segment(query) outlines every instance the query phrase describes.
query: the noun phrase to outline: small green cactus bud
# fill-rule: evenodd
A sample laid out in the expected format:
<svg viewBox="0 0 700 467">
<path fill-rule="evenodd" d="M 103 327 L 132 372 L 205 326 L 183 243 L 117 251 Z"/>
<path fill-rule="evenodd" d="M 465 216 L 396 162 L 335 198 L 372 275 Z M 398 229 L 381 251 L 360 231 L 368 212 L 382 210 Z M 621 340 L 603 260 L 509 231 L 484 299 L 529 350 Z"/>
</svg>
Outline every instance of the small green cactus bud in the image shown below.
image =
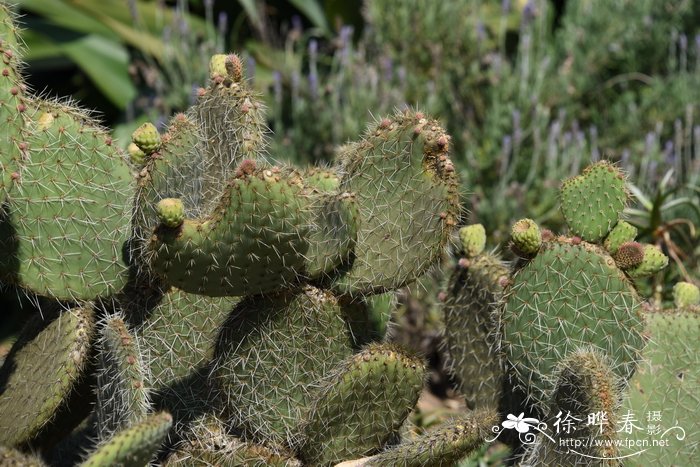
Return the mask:
<svg viewBox="0 0 700 467">
<path fill-rule="evenodd" d="M 129 153 L 130 160 L 134 165 L 138 166 L 142 166 L 145 162 L 146 154 L 133 142 L 128 145 L 127 149 L 128 155 Z"/>
<path fill-rule="evenodd" d="M 184 207 L 182 201 L 176 198 L 165 198 L 158 202 L 156 209 L 159 220 L 165 226 L 171 228 L 177 228 L 184 222 L 185 216 Z"/>
<path fill-rule="evenodd" d="M 644 277 L 652 275 L 660 271 L 666 267 L 668 263 L 668 258 L 657 246 L 648 244 L 644 246 L 644 258 L 640 264 L 628 270 L 627 273 L 634 278 Z"/>
<path fill-rule="evenodd" d="M 694 284 L 687 282 L 679 282 L 674 286 L 673 291 L 674 303 L 677 308 L 691 308 L 689 307 L 700 305 L 700 289 Z"/>
<path fill-rule="evenodd" d="M 161 138 L 155 126 L 152 123 L 148 122 L 142 125 L 132 133 L 132 140 L 147 156 L 159 149 L 161 145 Z"/>
<path fill-rule="evenodd" d="M 625 221 L 620 220 L 615 226 L 608 236 L 606 238 L 604 242 L 604 246 L 612 256 L 615 254 L 622 243 L 633 242 L 637 234 L 637 228 Z"/>
<path fill-rule="evenodd" d="M 486 239 L 485 229 L 480 223 L 463 227 L 459 230 L 459 234 L 462 250 L 469 257 L 474 257 L 479 255 L 484 251 Z"/>
<path fill-rule="evenodd" d="M 639 242 L 629 241 L 631 242 L 626 242 L 620 245 L 613 257 L 619 268 L 625 270 L 640 265 L 644 259 L 644 248 Z"/>
<path fill-rule="evenodd" d="M 533 220 L 525 218 L 518 221 L 514 224 L 511 230 L 511 236 L 514 246 L 518 253 L 519 253 L 529 256 L 535 255 L 539 250 L 542 244 L 542 234 L 538 226 Z"/>
</svg>

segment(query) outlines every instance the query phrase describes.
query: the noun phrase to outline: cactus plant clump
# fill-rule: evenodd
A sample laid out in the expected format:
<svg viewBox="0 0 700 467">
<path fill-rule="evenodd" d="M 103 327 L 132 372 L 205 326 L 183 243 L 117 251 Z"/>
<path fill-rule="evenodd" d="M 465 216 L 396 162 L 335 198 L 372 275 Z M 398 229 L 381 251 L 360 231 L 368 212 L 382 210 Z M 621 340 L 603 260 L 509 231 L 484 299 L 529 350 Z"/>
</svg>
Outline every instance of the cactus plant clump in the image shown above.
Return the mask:
<svg viewBox="0 0 700 467">
<path fill-rule="evenodd" d="M 424 385 L 424 360 L 395 345 L 384 343 L 368 319 L 379 293 L 390 292 L 416 279 L 437 262 L 452 233 L 458 213 L 458 180 L 448 153 L 450 138 L 436 121 L 417 111 L 405 110 L 376 122 L 361 139 L 342 148 L 334 167 L 312 168 L 272 165 L 267 158 L 264 106 L 245 80 L 241 58 L 233 54 L 212 57 L 209 82 L 190 109 L 173 117 L 162 136 L 150 122 L 136 129 L 126 156 L 92 118 L 74 107 L 28 95 L 22 83 L 19 42 L 10 9 L 0 6 L 0 46 L 4 63 L 0 93 L 3 139 L 0 151 L 2 209 L 0 219 L 0 280 L 30 296 L 39 313 L 32 317 L 0 369 L 1 456 L 14 460 L 33 452 L 50 464 L 141 466 L 156 460 L 167 465 L 219 463 L 233 465 L 329 465 L 346 460 L 390 452 Z M 421 441 L 442 446 L 425 462 L 449 463 L 480 445 L 496 416 L 493 410 L 470 421 L 457 421 Z M 415 463 L 415 448 L 402 447 L 391 456 Z M 379 307 L 377 320 L 386 323 L 386 307 Z"/>
</svg>

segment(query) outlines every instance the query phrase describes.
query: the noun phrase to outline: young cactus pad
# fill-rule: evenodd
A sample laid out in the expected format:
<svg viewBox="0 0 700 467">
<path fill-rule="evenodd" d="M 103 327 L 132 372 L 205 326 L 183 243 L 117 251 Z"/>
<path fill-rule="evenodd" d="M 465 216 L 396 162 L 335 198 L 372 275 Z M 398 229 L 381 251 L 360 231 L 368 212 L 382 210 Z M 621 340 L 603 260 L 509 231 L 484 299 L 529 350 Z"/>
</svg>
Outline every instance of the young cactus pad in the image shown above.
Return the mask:
<svg viewBox="0 0 700 467">
<path fill-rule="evenodd" d="M 408 111 L 383 120 L 359 142 L 348 145 L 340 157 L 345 175 L 342 179 L 340 189 L 355 194 L 360 215 L 360 223 L 352 268 L 334 284 L 334 288 L 342 293 L 357 294 L 379 293 L 402 286 L 423 274 L 438 258 L 449 237 L 458 212 L 457 178 L 452 163 L 448 157 L 449 138 L 436 121 L 426 119 L 422 113 Z"/>
<path fill-rule="evenodd" d="M 624 177 L 618 168 L 606 161 L 602 161 L 587 168 L 583 173 L 564 182 L 561 189 L 561 203 L 562 211 L 572 233 L 589 242 L 595 242 L 605 237 L 617 223 L 626 204 L 628 195 L 626 190 Z"/>
</svg>

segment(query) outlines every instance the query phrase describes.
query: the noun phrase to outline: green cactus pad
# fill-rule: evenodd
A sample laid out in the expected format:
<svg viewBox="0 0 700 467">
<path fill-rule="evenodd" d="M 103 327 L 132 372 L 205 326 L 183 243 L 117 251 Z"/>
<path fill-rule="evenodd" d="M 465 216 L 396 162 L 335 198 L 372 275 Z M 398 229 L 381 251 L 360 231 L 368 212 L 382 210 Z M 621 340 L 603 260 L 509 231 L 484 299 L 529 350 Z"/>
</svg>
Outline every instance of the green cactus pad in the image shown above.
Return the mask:
<svg viewBox="0 0 700 467">
<path fill-rule="evenodd" d="M 355 348 L 358 349 L 372 342 L 377 342 L 383 340 L 387 332 L 388 325 L 390 321 L 396 300 L 394 291 L 387 293 L 357 298 L 342 302 L 342 309 L 343 315 L 351 334 Z"/>
<path fill-rule="evenodd" d="M 305 275 L 313 279 L 326 278 L 338 267 L 348 262 L 356 244 L 360 221 L 357 203 L 354 195 L 349 193 L 341 193 L 328 196 L 320 195 L 312 208 L 313 214 L 309 236 L 309 247 L 306 257 Z"/>
<path fill-rule="evenodd" d="M 142 467 L 149 464 L 165 439 L 172 425 L 172 418 L 170 414 L 162 412 L 156 414 L 152 414 L 142 421 L 131 426 L 119 432 L 107 442 L 99 446 L 80 466 L 84 467 L 118 466 L 127 467 Z"/>
<path fill-rule="evenodd" d="M 452 163 L 448 157 L 449 138 L 436 121 L 426 119 L 421 113 L 407 111 L 396 115 L 393 119 L 384 119 L 359 142 L 348 146 L 344 154 L 340 156 L 345 174 L 339 190 L 355 193 L 360 214 L 360 224 L 353 262 L 346 273 L 333 285 L 338 292 L 354 294 L 379 293 L 400 287 L 423 274 L 438 258 L 455 224 L 458 211 L 457 179 Z"/>
<path fill-rule="evenodd" d="M 636 266 L 626 270 L 630 277 L 637 278 L 646 277 L 657 273 L 664 269 L 668 264 L 668 258 L 661 250 L 658 246 L 648 244 L 644 244 L 643 249 L 644 253 L 642 262 Z"/>
<path fill-rule="evenodd" d="M 392 467 L 396 466 L 409 467 L 449 467 L 458 465 L 458 461 L 478 449 L 492 433 L 492 428 L 498 424 L 497 412 L 481 410 L 446 422 L 416 439 L 405 442 L 369 459 L 363 466 L 368 467 Z"/>
<path fill-rule="evenodd" d="M 502 321 L 503 343 L 507 359 L 515 373 L 517 382 L 535 402 L 544 403 L 552 393 L 554 371 L 558 362 L 580 347 L 592 347 L 609 356 L 616 372 L 625 380 L 632 374 L 644 343 L 642 335 L 643 323 L 640 313 L 641 301 L 632 285 L 603 249 L 578 240 L 561 237 L 544 243 L 538 255 L 517 271 L 508 290 Z"/>
<path fill-rule="evenodd" d="M 331 169 L 327 169 L 315 167 L 308 168 L 310 169 L 305 170 L 303 174 L 306 185 L 313 188 L 321 193 L 331 193 L 338 191 L 340 184 L 340 177 L 337 172 Z"/>
<path fill-rule="evenodd" d="M 503 292 L 502 279 L 509 277 L 509 271 L 498 258 L 488 254 L 484 254 L 469 260 L 463 259 L 455 268 L 448 282 L 443 308 L 445 327 L 445 345 L 447 356 L 447 363 L 451 373 L 457 378 L 460 391 L 470 408 L 497 408 L 500 395 L 503 373 L 496 337 L 500 311 L 500 302 Z"/>
<path fill-rule="evenodd" d="M 700 289 L 694 284 L 687 282 L 679 282 L 674 286 L 673 291 L 674 303 L 677 308 L 681 309 L 690 308 L 690 307 L 700 305 Z"/>
<path fill-rule="evenodd" d="M 625 178 L 617 167 L 606 161 L 601 161 L 586 168 L 583 173 L 564 182 L 561 189 L 561 206 L 564 217 L 573 235 L 577 235 L 588 242 L 596 242 L 608 235 L 618 221 L 626 204 L 628 196 L 625 185 Z"/>
<path fill-rule="evenodd" d="M 616 253 L 621 244 L 634 241 L 638 233 L 637 228 L 625 221 L 620 220 L 608 235 L 604 242 L 604 246 L 612 256 Z"/>
<path fill-rule="evenodd" d="M 165 467 L 181 465 L 191 467 L 219 466 L 258 467 L 268 466 L 275 467 L 297 467 L 301 465 L 292 455 L 280 449 L 272 449 L 266 446 L 243 441 L 229 434 L 227 429 L 222 421 L 211 415 L 207 415 L 194 422 L 192 427 L 183 441 L 178 444 L 174 453 L 168 457 Z"/>
<path fill-rule="evenodd" d="M 54 423 L 64 422 L 55 418 L 60 409 L 66 406 L 72 391 L 83 374 L 89 362 L 89 354 L 94 327 L 93 312 L 91 308 L 76 308 L 59 312 L 51 312 L 46 322 L 39 316 L 30 321 L 12 348 L 0 372 L 0 379 L 3 383 L 3 391 L 0 395 L 0 445 L 19 446 L 29 443 Z"/>
<path fill-rule="evenodd" d="M 242 66 L 239 58 L 232 54 L 225 58 L 226 77 L 215 77 L 208 88 L 200 90 L 196 104 L 188 110 L 187 117 L 199 127 L 204 140 L 198 145 L 199 157 L 202 163 L 204 184 L 218 184 L 217 178 L 226 180 L 232 171 L 245 159 L 256 159 L 262 166 L 267 143 L 266 138 L 267 127 L 264 106 L 257 95 L 242 78 Z M 239 75 L 236 80 L 232 72 Z M 216 72 L 221 71 L 218 64 Z"/>
<path fill-rule="evenodd" d="M 132 142 L 148 156 L 159 149 L 161 145 L 161 138 L 155 126 L 152 123 L 148 122 L 143 124 L 132 133 Z"/>
<path fill-rule="evenodd" d="M 149 406 L 147 390 L 148 378 L 148 370 L 137 342 L 128 329 L 121 316 L 113 315 L 105 318 L 99 328 L 98 355 L 99 363 L 96 388 L 97 400 L 96 412 L 97 420 L 96 427 L 100 439 L 106 439 L 116 432 L 140 421 L 146 417 Z"/>
<path fill-rule="evenodd" d="M 6 4 L 1 4 L 0 9 L 0 57 L 3 63 L 0 67 L 0 122 L 3 122 L 0 126 L 0 203 L 4 202 L 8 193 L 11 189 L 20 172 L 23 140 L 24 113 L 27 107 L 27 101 L 25 95 L 25 87 L 20 73 L 21 65 L 17 34 L 17 28 L 14 23 L 14 16 Z"/>
<path fill-rule="evenodd" d="M 459 232 L 459 236 L 462 250 L 466 256 L 471 258 L 481 254 L 484 250 L 486 242 L 486 234 L 483 225 L 479 224 L 475 224 L 460 228 Z"/>
<path fill-rule="evenodd" d="M 245 439 L 264 444 L 270 442 L 280 445 L 292 445 L 297 441 L 299 421 L 311 401 L 311 394 L 318 381 L 340 362 L 351 353 L 351 342 L 342 319 L 337 301 L 333 296 L 312 287 L 308 287 L 300 292 L 287 291 L 280 294 L 249 297 L 238 304 L 222 329 L 216 348 L 213 376 L 228 406 L 228 412 L 233 425 L 241 428 Z"/>
<path fill-rule="evenodd" d="M 630 242 L 626 242 L 620 245 L 613 256 L 614 259 L 619 268 L 625 270 L 638 266 L 644 261 L 644 247 L 637 242 L 632 241 Z"/>
<path fill-rule="evenodd" d="M 611 370 L 609 359 L 595 351 L 581 349 L 574 352 L 561 362 L 557 371 L 556 387 L 549 403 L 549 414 L 546 421 L 554 441 L 538 434 L 538 442 L 534 444 L 526 456 L 524 464 L 535 466 L 596 465 L 605 466 L 622 466 L 619 449 L 615 444 L 618 437 L 618 411 L 622 398 L 621 389 L 623 385 L 616 374 Z M 568 416 L 574 418 L 574 430 L 568 430 L 564 427 L 555 428 L 558 419 L 560 423 Z M 563 444 L 567 442 L 572 443 L 579 442 L 578 446 Z M 591 416 L 597 414 L 598 418 L 591 420 Z"/>
<path fill-rule="evenodd" d="M 386 344 L 372 344 L 343 362 L 323 383 L 303 426 L 304 441 L 299 450 L 301 458 L 310 465 L 332 465 L 346 459 L 360 457 L 380 450 L 402 424 L 416 403 L 425 379 L 425 365 L 420 359 L 409 355 L 397 347 Z"/>
<path fill-rule="evenodd" d="M 5 281 L 16 284 L 35 293 L 61 300 L 90 300 L 119 290 L 126 283 L 127 271 L 123 259 L 123 250 L 131 232 L 130 221 L 135 187 L 128 163 L 113 145 L 108 135 L 75 109 L 57 104 L 42 104 L 35 109 L 25 130 L 28 147 L 19 178 L 10 196 L 6 218 L 0 221 L 4 234 L 0 236 L 0 273 Z"/>
<path fill-rule="evenodd" d="M 212 296 L 238 296 L 246 294 L 270 292 L 293 283 L 305 268 L 309 227 L 307 220 L 310 201 L 304 190 L 300 177 L 295 172 L 285 173 L 276 168 L 242 172 L 229 185 L 212 217 L 204 220 L 186 220 L 178 229 L 160 228 L 156 230 L 150 245 L 150 266 L 170 284 L 187 292 Z"/>
<path fill-rule="evenodd" d="M 0 464 L 4 467 L 44 467 L 47 465 L 40 459 L 42 458 L 29 454 L 27 454 L 16 449 L 0 446 Z"/>
<path fill-rule="evenodd" d="M 644 429 L 628 436 L 637 439 L 663 439 L 669 442 L 667 446 L 651 446 L 641 454 L 632 456 L 626 460 L 626 465 L 637 467 L 674 465 L 683 466 L 696 465 L 700 450 L 700 423 L 697 416 L 700 411 L 700 353 L 697 346 L 700 341 L 700 308 L 685 311 L 649 312 L 647 316 L 650 339 L 644 352 L 644 359 L 629 384 L 629 396 L 622 408 L 622 415 L 630 413 L 635 417 L 635 425 Z M 647 430 L 650 424 L 661 429 L 659 433 L 650 436 Z M 623 449 L 623 454 L 631 454 L 643 450 L 632 447 Z M 684 439 L 678 439 L 684 433 Z M 670 429 L 664 436 L 660 435 Z"/>
<path fill-rule="evenodd" d="M 165 198 L 158 202 L 156 209 L 157 214 L 160 221 L 165 227 L 172 228 L 177 228 L 185 221 L 185 211 L 184 206 L 181 200 L 176 198 Z"/>
<path fill-rule="evenodd" d="M 213 357 L 214 348 L 219 330 L 237 303 L 237 299 L 228 297 L 214 298 L 190 294 L 171 287 L 156 303 L 151 305 L 147 312 L 147 318 L 136 328 L 135 332 L 144 355 L 148 355 L 150 362 L 149 386 L 155 389 L 162 389 L 190 375 L 195 369 L 204 367 Z M 143 308 L 138 304 L 126 307 L 126 315 L 135 315 Z"/>
<path fill-rule="evenodd" d="M 514 246 L 517 252 L 524 255 L 529 256 L 535 255 L 540 249 L 542 242 L 542 234 L 537 224 L 533 220 L 525 218 L 518 221 L 512 226 L 511 233 L 511 238 Z"/>
</svg>

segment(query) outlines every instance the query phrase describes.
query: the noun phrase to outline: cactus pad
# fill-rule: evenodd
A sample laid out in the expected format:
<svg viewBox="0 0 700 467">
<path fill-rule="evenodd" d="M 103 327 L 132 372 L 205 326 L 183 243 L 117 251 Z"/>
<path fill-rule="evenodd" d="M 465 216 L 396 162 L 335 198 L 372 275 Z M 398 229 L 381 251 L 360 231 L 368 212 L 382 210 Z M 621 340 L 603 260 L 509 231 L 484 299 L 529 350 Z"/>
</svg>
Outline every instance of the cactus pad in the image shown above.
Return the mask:
<svg viewBox="0 0 700 467">
<path fill-rule="evenodd" d="M 123 261 L 123 248 L 130 235 L 131 206 L 134 193 L 133 179 L 127 162 L 112 144 L 110 137 L 74 109 L 57 104 L 45 104 L 38 107 L 25 131 L 28 147 L 19 178 L 11 194 L 7 217 L 0 222 L 9 233 L 0 236 L 0 272 L 7 282 L 14 283 L 35 293 L 63 300 L 88 300 L 111 293 L 121 288 L 126 280 L 126 266 Z"/>
<path fill-rule="evenodd" d="M 428 120 L 420 113 L 407 111 L 396 115 L 394 119 L 384 119 L 358 143 L 349 145 L 341 158 L 344 162 L 344 174 L 340 189 L 355 194 L 360 214 L 360 225 L 354 261 L 348 271 L 336 284 L 337 291 L 350 294 L 379 293 L 402 286 L 423 274 L 438 258 L 448 239 L 458 213 L 457 179 L 453 165 L 448 156 L 449 138 L 436 121 Z"/>
<path fill-rule="evenodd" d="M 46 323 L 38 316 L 28 324 L 13 347 L 0 372 L 3 389 L 0 395 L 0 444 L 11 446 L 23 445 L 32 441 L 53 421 L 59 409 L 66 404 L 71 392 L 81 377 L 89 361 L 89 353 L 94 327 L 93 309 L 89 308 L 76 308 L 56 313 L 50 322 Z"/>
<path fill-rule="evenodd" d="M 462 259 L 451 274 L 446 291 L 446 297 L 443 307 L 445 327 L 445 341 L 450 371 L 458 379 L 458 386 L 469 407 L 484 408 L 497 408 L 503 372 L 497 341 L 497 332 L 499 317 L 499 304 L 503 291 L 501 284 L 503 278 L 509 276 L 509 271 L 498 258 L 488 254 L 483 254 L 473 259 Z"/>
<path fill-rule="evenodd" d="M 151 264 L 154 270 L 164 277 L 166 282 L 187 292 L 212 296 L 232 296 L 273 291 L 294 282 L 305 266 L 305 256 L 309 247 L 307 242 L 309 197 L 305 195 L 301 179 L 295 172 L 285 173 L 275 168 L 240 173 L 229 185 L 212 217 L 201 221 L 186 219 L 178 229 L 158 228 L 151 242 Z"/>
<path fill-rule="evenodd" d="M 606 161 L 602 161 L 586 168 L 583 173 L 564 182 L 561 189 L 561 205 L 563 214 L 573 235 L 577 235 L 588 242 L 595 242 L 605 237 L 618 222 L 620 216 L 626 204 L 628 195 L 626 190 L 624 177 L 618 168 Z"/>
<path fill-rule="evenodd" d="M 609 253 L 614 255 L 617 251 L 620 245 L 624 243 L 634 241 L 638 233 L 637 228 L 625 221 L 620 220 L 615 226 L 605 239 L 604 246 L 608 251 Z"/>
<path fill-rule="evenodd" d="M 658 246 L 647 244 L 643 246 L 643 259 L 638 265 L 627 270 L 627 272 L 631 277 L 636 278 L 646 277 L 658 273 L 668 265 L 668 258 L 661 250 Z"/>
<path fill-rule="evenodd" d="M 483 444 L 486 437 L 492 433 L 491 428 L 497 424 L 498 418 L 495 412 L 482 410 L 449 421 L 421 436 L 417 439 L 403 443 L 371 458 L 363 466 L 368 467 L 391 467 L 399 465 L 405 467 L 449 467 L 457 465 L 459 460 L 473 452 Z"/>
<path fill-rule="evenodd" d="M 554 382 L 547 375 L 553 375 L 558 362 L 580 347 L 594 347 L 610 357 L 615 372 L 626 380 L 631 376 L 644 344 L 642 336 L 643 322 L 640 313 L 641 301 L 631 284 L 603 249 L 587 243 L 562 237 L 544 243 L 538 255 L 516 272 L 507 294 L 503 317 L 503 339 L 509 364 L 513 367 L 520 384 L 535 401 L 542 403 L 551 395 Z"/>
<path fill-rule="evenodd" d="M 408 355 L 399 348 L 384 344 L 372 344 L 342 363 L 323 384 L 312 406 L 303 429 L 305 441 L 300 448 L 301 458 L 311 465 L 330 465 L 349 458 L 360 457 L 382 448 L 387 441 L 399 428 L 417 401 L 425 379 L 425 365 L 420 359 Z"/>
<path fill-rule="evenodd" d="M 213 375 L 227 405 L 232 424 L 243 429 L 244 439 L 262 443 L 268 442 L 291 445 L 296 442 L 299 421 L 310 402 L 313 388 L 321 378 L 351 353 L 351 342 L 340 314 L 339 306 L 334 296 L 308 286 L 301 292 L 286 291 L 278 295 L 267 295 L 247 298 L 238 304 L 223 327 L 217 344 Z"/>
<path fill-rule="evenodd" d="M 98 447 L 81 466 L 86 467 L 97 467 L 109 465 L 118 465 L 124 467 L 141 467 L 148 464 L 162 444 L 172 425 L 172 418 L 170 414 L 162 412 L 151 415 L 144 420 L 119 432 L 107 442 Z"/>
</svg>

